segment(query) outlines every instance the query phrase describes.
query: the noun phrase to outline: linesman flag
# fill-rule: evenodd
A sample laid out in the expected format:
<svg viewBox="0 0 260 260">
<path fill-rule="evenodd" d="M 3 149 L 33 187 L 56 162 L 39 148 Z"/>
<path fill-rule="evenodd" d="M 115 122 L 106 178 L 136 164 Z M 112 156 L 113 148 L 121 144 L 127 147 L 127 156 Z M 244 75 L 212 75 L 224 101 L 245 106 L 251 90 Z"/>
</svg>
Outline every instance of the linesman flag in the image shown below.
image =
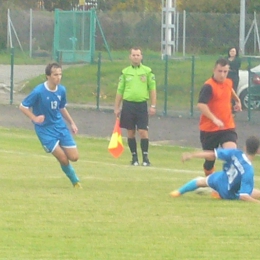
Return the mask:
<svg viewBox="0 0 260 260">
<path fill-rule="evenodd" d="M 120 156 L 122 153 L 124 149 L 122 141 L 121 129 L 119 123 L 119 118 L 117 118 L 115 123 L 113 132 L 109 143 L 108 148 L 109 152 L 116 158 Z"/>
</svg>

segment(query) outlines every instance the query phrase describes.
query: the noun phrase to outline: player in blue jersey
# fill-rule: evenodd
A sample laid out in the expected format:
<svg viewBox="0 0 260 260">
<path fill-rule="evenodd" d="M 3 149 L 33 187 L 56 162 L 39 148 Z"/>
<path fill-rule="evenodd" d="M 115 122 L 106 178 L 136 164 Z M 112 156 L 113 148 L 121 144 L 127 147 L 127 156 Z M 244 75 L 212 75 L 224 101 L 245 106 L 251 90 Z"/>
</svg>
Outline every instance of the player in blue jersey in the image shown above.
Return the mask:
<svg viewBox="0 0 260 260">
<path fill-rule="evenodd" d="M 77 161 L 79 156 L 76 144 L 66 124 L 65 119 L 70 126 L 73 133 L 76 134 L 79 130 L 66 108 L 66 90 L 64 86 L 60 84 L 62 76 L 62 69 L 60 65 L 56 63 L 51 63 L 46 66 L 45 72 L 47 80 L 43 83 L 35 87 L 32 91 L 22 102 L 19 108 L 31 120 L 34 125 L 35 131 L 44 149 L 48 153 L 52 153 L 54 157 L 58 160 L 63 171 L 69 179 L 75 188 L 81 188 L 81 185 L 73 167 L 70 163 L 70 161 Z"/>
<path fill-rule="evenodd" d="M 200 187 L 210 187 L 217 192 L 222 199 L 233 200 L 240 200 L 260 203 L 259 199 L 260 197 L 260 190 L 254 189 L 254 169 L 252 165 L 252 161 L 258 151 L 260 142 L 258 138 L 251 136 L 246 141 L 245 153 L 238 149 L 226 149 L 220 148 L 213 151 L 199 151 L 191 153 L 186 153 L 182 155 L 182 162 L 195 158 L 201 158 L 211 160 L 219 159 L 224 161 L 222 171 L 216 172 L 206 177 L 199 177 L 190 181 L 180 188 L 170 194 L 173 197 L 178 197 L 187 192 L 196 190 Z"/>
</svg>

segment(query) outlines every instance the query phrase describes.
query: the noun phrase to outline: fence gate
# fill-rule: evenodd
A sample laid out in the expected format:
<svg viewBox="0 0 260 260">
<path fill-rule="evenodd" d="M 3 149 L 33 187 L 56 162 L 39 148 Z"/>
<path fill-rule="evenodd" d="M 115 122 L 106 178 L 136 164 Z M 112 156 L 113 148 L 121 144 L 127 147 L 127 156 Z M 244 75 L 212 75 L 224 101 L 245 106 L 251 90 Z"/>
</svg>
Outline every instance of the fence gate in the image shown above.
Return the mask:
<svg viewBox="0 0 260 260">
<path fill-rule="evenodd" d="M 55 13 L 54 42 L 53 45 L 53 56 L 54 60 L 61 62 L 69 63 L 80 62 L 93 62 L 94 58 L 95 46 L 96 19 L 95 8 L 88 11 L 62 11 L 56 8 Z"/>
</svg>

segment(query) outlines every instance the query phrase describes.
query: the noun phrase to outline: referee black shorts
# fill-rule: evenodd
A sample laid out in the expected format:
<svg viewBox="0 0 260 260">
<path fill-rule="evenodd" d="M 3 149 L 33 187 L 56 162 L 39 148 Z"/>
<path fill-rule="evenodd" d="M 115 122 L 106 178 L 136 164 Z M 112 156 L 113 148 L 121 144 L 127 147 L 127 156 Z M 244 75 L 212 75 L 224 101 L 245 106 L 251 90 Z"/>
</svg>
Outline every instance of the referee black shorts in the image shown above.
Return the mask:
<svg viewBox="0 0 260 260">
<path fill-rule="evenodd" d="M 200 139 L 202 146 L 203 150 L 213 150 L 217 148 L 227 142 L 232 142 L 236 143 L 237 141 L 237 134 L 235 130 L 236 129 L 229 129 L 227 130 L 222 130 L 214 132 L 208 132 L 200 131 Z"/>
<path fill-rule="evenodd" d="M 142 102 L 134 102 L 123 100 L 122 109 L 120 119 L 120 127 L 128 130 L 132 130 L 139 129 L 148 130 L 148 112 L 147 103 L 146 101 Z"/>
</svg>

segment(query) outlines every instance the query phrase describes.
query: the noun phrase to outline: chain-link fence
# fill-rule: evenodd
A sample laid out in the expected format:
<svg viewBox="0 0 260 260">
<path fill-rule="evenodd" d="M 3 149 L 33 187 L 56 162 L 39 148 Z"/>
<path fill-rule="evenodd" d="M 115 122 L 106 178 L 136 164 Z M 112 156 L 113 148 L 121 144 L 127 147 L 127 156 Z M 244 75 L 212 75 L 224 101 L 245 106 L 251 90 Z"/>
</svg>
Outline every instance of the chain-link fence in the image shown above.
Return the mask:
<svg viewBox="0 0 260 260">
<path fill-rule="evenodd" d="M 9 10 L 8 17 L 8 46 L 13 47 L 26 53 L 31 56 L 51 56 L 52 46 L 53 46 L 54 28 L 54 14 L 49 12 L 43 11 L 34 11 L 26 10 L 28 11 L 14 10 Z"/>
<path fill-rule="evenodd" d="M 194 56 L 183 58 L 173 59 L 166 56 L 163 60 L 158 57 L 144 55 L 144 64 L 152 68 L 156 78 L 157 86 L 157 94 L 158 98 L 157 105 L 157 113 L 162 116 L 185 117 L 199 117 L 200 114 L 197 108 L 199 93 L 205 81 L 212 76 L 215 62 L 220 56 Z M 236 120 L 249 121 L 258 122 L 260 115 L 260 58 L 242 58 L 242 64 L 240 72 L 240 82 L 237 91 L 237 93 L 241 100 L 243 111 L 236 114 Z M 97 102 L 97 106 L 104 107 L 109 104 L 113 107 L 113 103 L 109 103 L 109 95 L 111 95 L 111 85 L 114 86 L 113 98 L 116 92 L 117 78 L 110 78 L 109 76 L 111 69 L 108 63 L 101 61 L 101 68 L 99 78 L 99 89 L 95 92 L 99 98 Z M 119 77 L 120 71 L 124 67 L 113 66 L 118 72 Z M 92 104 L 95 102 L 95 97 L 93 97 Z"/>
<path fill-rule="evenodd" d="M 239 46 L 239 36 L 240 16 L 236 14 L 179 13 L 176 20 L 176 33 L 175 37 L 177 52 L 182 53 L 184 49 L 186 55 L 201 53 L 223 53 L 231 46 Z M 128 49 L 134 45 L 142 46 L 142 48 L 160 52 L 161 48 L 161 31 L 162 13 L 143 13 L 119 12 L 121 13 L 97 11 L 97 16 L 110 49 L 115 50 L 123 50 Z M 54 33 L 54 13 L 39 11 L 24 11 L 10 10 L 10 34 L 14 47 L 21 48 L 26 52 L 32 51 L 35 54 L 42 52 L 51 53 L 53 45 Z M 260 15 L 251 15 L 247 14 L 245 23 L 246 35 L 247 36 L 245 50 L 246 54 L 259 54 L 259 44 L 258 24 L 260 24 Z M 105 48 L 102 32 L 96 28 L 96 49 L 101 50 Z"/>
</svg>

